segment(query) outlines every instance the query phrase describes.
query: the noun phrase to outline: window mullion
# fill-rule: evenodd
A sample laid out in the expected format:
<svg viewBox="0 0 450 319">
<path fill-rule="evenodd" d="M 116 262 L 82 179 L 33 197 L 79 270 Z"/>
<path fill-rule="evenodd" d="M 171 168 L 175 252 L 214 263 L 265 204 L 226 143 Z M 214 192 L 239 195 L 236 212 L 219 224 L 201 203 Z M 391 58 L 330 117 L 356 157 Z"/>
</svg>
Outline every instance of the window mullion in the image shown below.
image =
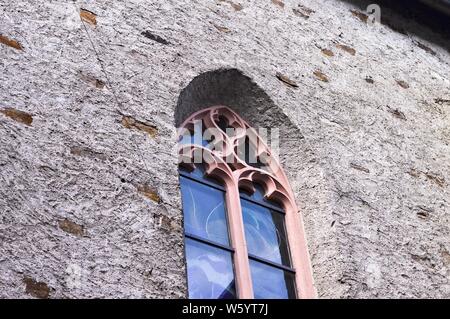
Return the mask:
<svg viewBox="0 0 450 319">
<path fill-rule="evenodd" d="M 232 253 L 234 253 L 234 249 L 219 243 L 203 238 L 199 236 L 188 233 L 185 233 L 185 237 L 202 243 L 211 246 L 228 251 Z"/>
<path fill-rule="evenodd" d="M 308 298 L 315 298 L 316 294 L 312 278 L 312 270 L 310 262 L 309 263 L 310 257 L 307 248 L 307 244 L 305 239 L 303 226 L 302 216 L 290 207 L 286 212 L 286 228 L 292 261 L 292 267 L 296 270 L 297 295 L 299 299 Z"/>
<path fill-rule="evenodd" d="M 227 183 L 226 201 L 228 210 L 229 228 L 230 235 L 233 247 L 235 250 L 234 257 L 235 273 L 239 299 L 252 299 L 254 298 L 247 247 L 246 245 L 243 219 L 241 211 L 240 196 L 237 181 L 228 180 Z"/>
</svg>

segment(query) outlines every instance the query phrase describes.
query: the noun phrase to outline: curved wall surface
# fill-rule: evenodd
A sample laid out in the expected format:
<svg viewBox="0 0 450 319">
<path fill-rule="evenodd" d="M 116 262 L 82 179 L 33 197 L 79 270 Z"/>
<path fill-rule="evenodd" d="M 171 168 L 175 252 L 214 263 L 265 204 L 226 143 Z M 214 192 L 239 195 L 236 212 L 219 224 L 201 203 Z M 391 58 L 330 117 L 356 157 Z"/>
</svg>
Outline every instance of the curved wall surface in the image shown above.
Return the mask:
<svg viewBox="0 0 450 319">
<path fill-rule="evenodd" d="M 442 35 L 400 17 L 395 27 L 376 23 L 351 2 L 318 0 L 278 1 L 114 1 L 75 1 L 71 3 L 24 1 L 0 4 L 0 295 L 4 298 L 185 298 L 186 285 L 181 205 L 177 174 L 176 127 L 185 117 L 204 107 L 220 104 L 229 106 L 253 126 L 280 129 L 280 160 L 294 191 L 305 226 L 317 292 L 320 298 L 449 297 L 450 245 L 449 239 L 450 123 L 450 57 Z M 420 28 L 421 32 L 409 33 L 410 28 Z M 381 18 L 388 14 L 381 7 Z"/>
</svg>

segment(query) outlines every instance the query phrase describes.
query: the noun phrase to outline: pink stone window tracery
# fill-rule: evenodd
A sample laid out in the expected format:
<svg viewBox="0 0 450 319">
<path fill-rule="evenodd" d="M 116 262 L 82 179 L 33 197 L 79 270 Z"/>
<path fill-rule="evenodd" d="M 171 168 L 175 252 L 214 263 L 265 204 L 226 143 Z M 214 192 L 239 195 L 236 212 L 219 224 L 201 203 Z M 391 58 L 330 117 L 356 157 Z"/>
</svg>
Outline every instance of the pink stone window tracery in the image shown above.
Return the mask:
<svg viewBox="0 0 450 319">
<path fill-rule="evenodd" d="M 193 245 L 202 246 L 206 249 L 221 249 L 232 257 L 212 256 L 212 259 L 232 263 L 233 288 L 235 296 L 242 299 L 272 297 L 264 289 L 272 283 L 266 281 L 266 274 L 285 278 L 288 293 L 285 298 L 314 298 L 315 294 L 309 257 L 301 217 L 298 211 L 291 188 L 286 176 L 268 146 L 251 126 L 226 106 L 214 106 L 192 114 L 181 126 L 179 133 L 180 178 L 182 182 L 183 208 L 185 216 L 185 227 L 187 247 L 188 286 L 193 286 L 189 276 L 194 276 L 193 264 L 198 262 L 190 259 L 194 254 Z M 191 211 L 195 211 L 195 197 L 192 189 L 200 188 L 206 185 L 211 187 L 211 192 L 223 191 L 223 205 L 218 204 L 214 206 L 214 214 L 219 215 L 218 210 L 224 211 L 226 222 L 217 229 L 227 228 L 229 242 L 222 236 L 219 241 L 214 239 L 214 234 L 192 235 L 186 221 Z M 272 242 L 277 241 L 278 251 L 263 248 L 276 246 L 262 245 L 265 241 Z M 206 189 L 197 191 L 199 197 L 210 192 Z M 195 255 L 200 259 L 204 257 L 195 246 Z M 271 224 L 264 227 L 268 220 Z M 203 204 L 201 199 L 197 206 Z M 215 200 L 209 199 L 208 204 Z"/>
</svg>

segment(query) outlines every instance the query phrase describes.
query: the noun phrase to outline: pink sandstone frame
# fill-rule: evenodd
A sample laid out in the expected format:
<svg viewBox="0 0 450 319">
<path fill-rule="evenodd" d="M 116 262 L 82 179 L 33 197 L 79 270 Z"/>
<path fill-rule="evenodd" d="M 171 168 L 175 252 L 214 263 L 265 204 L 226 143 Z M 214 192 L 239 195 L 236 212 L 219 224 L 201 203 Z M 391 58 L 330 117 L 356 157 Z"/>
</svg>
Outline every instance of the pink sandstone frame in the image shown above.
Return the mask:
<svg viewBox="0 0 450 319">
<path fill-rule="evenodd" d="M 226 189 L 226 204 L 231 244 L 235 252 L 234 257 L 235 275 L 238 294 L 239 299 L 253 299 L 252 283 L 241 208 L 239 189 L 254 191 L 254 182 L 263 186 L 265 198 L 281 204 L 286 214 L 285 219 L 286 229 L 293 267 L 295 271 L 295 277 L 298 297 L 302 299 L 317 298 L 312 275 L 312 271 L 302 219 L 295 202 L 294 196 L 286 176 L 277 160 L 272 155 L 268 147 L 252 127 L 229 108 L 225 106 L 214 106 L 192 114 L 180 127 L 180 133 L 187 130 L 193 133 L 195 121 L 202 121 L 204 128 L 214 128 L 214 145 L 221 145 L 220 151 L 192 144 L 179 144 L 180 165 L 191 171 L 196 167 L 193 160 L 195 152 L 201 151 L 206 170 L 206 174 L 221 181 Z M 251 144 L 256 145 L 257 156 L 265 156 L 265 164 L 267 169 L 256 168 L 249 165 L 237 155 L 236 149 L 245 137 L 250 135 Z M 217 123 L 221 117 L 225 118 L 229 126 L 235 129 L 236 134 L 229 136 L 218 127 Z"/>
</svg>

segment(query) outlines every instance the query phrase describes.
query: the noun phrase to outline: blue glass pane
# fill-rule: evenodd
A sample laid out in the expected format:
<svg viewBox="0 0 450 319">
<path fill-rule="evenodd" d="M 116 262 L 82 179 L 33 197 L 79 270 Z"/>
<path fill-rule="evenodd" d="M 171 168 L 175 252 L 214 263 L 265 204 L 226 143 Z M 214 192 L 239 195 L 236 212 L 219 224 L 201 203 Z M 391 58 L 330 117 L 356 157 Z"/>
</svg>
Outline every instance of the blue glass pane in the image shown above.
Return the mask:
<svg viewBox="0 0 450 319">
<path fill-rule="evenodd" d="M 219 190 L 191 180 L 180 175 L 180 182 L 182 197 L 182 201 L 184 216 L 184 225 L 186 233 L 191 234 L 225 245 L 229 245 L 229 240 L 227 226 L 224 192 Z"/>
<path fill-rule="evenodd" d="M 285 228 L 284 221 L 284 215 L 244 199 L 241 199 L 241 202 L 246 240 L 249 254 L 286 266 L 290 266 L 290 260 Z"/>
<path fill-rule="evenodd" d="M 250 259 L 250 265 L 254 295 L 255 299 L 296 299 L 295 284 L 295 279 L 294 274 L 282 270 Z"/>
<path fill-rule="evenodd" d="M 230 252 L 204 244 L 191 239 L 186 238 L 186 254 L 187 264 L 188 282 L 189 298 L 194 299 L 236 299 L 234 275 L 233 270 L 232 257 Z"/>
<path fill-rule="evenodd" d="M 245 191 L 242 191 L 241 194 L 244 198 L 248 198 L 254 201 L 259 202 L 265 205 L 269 205 L 279 209 L 282 210 L 282 207 L 277 203 L 273 201 L 270 201 L 265 198 L 265 192 L 263 188 L 263 187 L 258 184 L 254 184 L 254 187 L 255 191 L 251 194 Z"/>
<path fill-rule="evenodd" d="M 255 192 L 250 196 L 253 200 L 258 201 L 265 202 L 265 199 L 264 194 L 265 194 L 264 190 L 260 185 L 254 184 Z"/>
</svg>

